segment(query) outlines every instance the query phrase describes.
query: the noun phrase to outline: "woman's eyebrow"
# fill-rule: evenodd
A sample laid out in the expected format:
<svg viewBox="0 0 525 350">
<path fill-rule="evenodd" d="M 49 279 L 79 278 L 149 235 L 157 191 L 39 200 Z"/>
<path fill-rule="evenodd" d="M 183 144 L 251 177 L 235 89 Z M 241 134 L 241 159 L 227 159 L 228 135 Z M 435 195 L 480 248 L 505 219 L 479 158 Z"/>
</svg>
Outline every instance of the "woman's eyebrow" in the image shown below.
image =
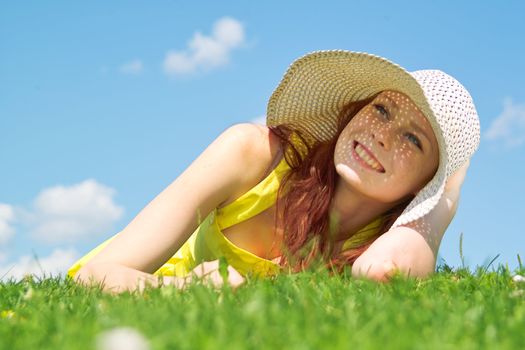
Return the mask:
<svg viewBox="0 0 525 350">
<path fill-rule="evenodd" d="M 395 101 L 391 98 L 386 95 L 384 96 L 398 111 L 400 110 L 399 107 Z"/>
</svg>

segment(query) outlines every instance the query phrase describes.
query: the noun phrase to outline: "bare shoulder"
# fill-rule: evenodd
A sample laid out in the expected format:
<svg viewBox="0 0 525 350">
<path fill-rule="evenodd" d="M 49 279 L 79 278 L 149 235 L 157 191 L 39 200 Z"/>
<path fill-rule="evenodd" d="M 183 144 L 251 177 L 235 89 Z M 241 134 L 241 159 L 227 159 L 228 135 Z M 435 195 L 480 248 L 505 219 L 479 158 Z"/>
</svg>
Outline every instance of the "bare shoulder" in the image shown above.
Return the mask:
<svg viewBox="0 0 525 350">
<path fill-rule="evenodd" d="M 279 138 L 273 133 L 270 130 L 266 125 L 254 124 L 248 124 L 254 126 L 259 129 L 260 134 L 260 138 L 259 142 L 260 142 L 261 149 L 257 150 L 262 153 L 258 156 L 268 157 L 271 162 L 273 160 L 281 154 L 281 144 Z"/>
<path fill-rule="evenodd" d="M 277 136 L 273 134 L 267 126 L 258 124 L 248 123 L 238 123 L 228 128 L 227 132 L 239 143 L 239 147 L 243 148 L 243 164 L 239 170 L 243 175 L 238 187 L 221 206 L 229 204 L 253 187 L 268 175 L 277 164 L 282 157 L 281 146 L 280 142 Z"/>
<path fill-rule="evenodd" d="M 233 125 L 227 129 L 226 133 L 228 133 L 230 137 L 234 138 L 236 142 L 239 142 L 239 147 L 243 148 L 246 161 L 256 163 L 264 167 L 265 164 L 268 165 L 280 154 L 281 147 L 278 137 L 272 133 L 268 127 L 264 125 L 249 123 L 239 123 Z"/>
</svg>

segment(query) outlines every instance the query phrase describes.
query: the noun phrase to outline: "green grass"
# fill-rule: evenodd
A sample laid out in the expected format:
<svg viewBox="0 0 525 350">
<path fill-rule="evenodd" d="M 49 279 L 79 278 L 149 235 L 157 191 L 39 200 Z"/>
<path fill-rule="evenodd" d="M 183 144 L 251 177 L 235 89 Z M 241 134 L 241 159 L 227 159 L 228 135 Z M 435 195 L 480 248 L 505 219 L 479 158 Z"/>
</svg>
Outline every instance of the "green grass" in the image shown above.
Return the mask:
<svg viewBox="0 0 525 350">
<path fill-rule="evenodd" d="M 387 284 L 352 279 L 348 276 L 329 277 L 326 273 L 305 273 L 279 276 L 274 280 L 251 280 L 236 290 L 226 287 L 215 289 L 199 284 L 191 285 L 188 290 L 182 291 L 169 287 L 147 290 L 143 295 L 127 293 L 116 296 L 105 294 L 94 288 L 83 288 L 68 280 L 57 278 L 0 283 L 0 343 L 0 349 L 94 349 L 96 336 L 106 330 L 116 327 L 133 327 L 145 336 L 153 349 L 246 349 L 257 348 L 280 349 L 498 349 L 525 349 L 525 283 L 512 282 L 512 276 L 516 273 L 525 274 L 525 269 L 512 272 L 501 265 L 491 271 L 479 268 L 474 272 L 464 269 L 453 270 L 442 266 L 435 275 L 425 280 L 407 280 L 397 277 Z"/>
</svg>

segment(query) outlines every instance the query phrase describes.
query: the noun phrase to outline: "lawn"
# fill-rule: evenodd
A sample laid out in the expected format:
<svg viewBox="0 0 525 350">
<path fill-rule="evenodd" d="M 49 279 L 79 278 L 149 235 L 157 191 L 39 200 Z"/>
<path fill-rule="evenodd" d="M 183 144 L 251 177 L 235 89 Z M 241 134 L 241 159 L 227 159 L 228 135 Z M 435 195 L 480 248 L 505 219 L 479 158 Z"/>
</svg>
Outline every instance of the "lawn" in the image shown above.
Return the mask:
<svg viewBox="0 0 525 350">
<path fill-rule="evenodd" d="M 104 332 L 121 327 L 130 327 L 147 340 L 150 349 L 374 349 L 525 349 L 525 282 L 514 281 L 512 276 L 525 273 L 525 267 L 512 272 L 501 265 L 489 271 L 479 267 L 474 271 L 439 266 L 437 273 L 425 280 L 394 278 L 389 284 L 353 279 L 347 275 L 332 277 L 321 271 L 279 276 L 273 280 L 250 280 L 236 290 L 226 287 L 216 289 L 197 283 L 182 291 L 169 287 L 147 289 L 143 295 L 128 293 L 115 296 L 103 293 L 96 288 L 82 288 L 70 280 L 56 277 L 37 280 L 30 277 L 18 282 L 10 281 L 0 283 L 0 349 L 95 349 Z"/>
</svg>

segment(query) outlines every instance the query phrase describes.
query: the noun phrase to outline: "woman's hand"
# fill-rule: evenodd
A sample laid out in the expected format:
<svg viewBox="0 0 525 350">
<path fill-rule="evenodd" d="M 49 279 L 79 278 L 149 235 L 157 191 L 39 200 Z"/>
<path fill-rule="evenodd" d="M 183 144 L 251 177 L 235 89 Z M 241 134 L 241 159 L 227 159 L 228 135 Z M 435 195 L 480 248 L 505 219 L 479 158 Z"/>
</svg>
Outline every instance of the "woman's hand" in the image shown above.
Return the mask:
<svg viewBox="0 0 525 350">
<path fill-rule="evenodd" d="M 163 279 L 164 285 L 173 285 L 180 289 L 184 288 L 189 283 L 195 279 L 198 279 L 214 287 L 220 287 L 224 284 L 224 280 L 219 268 L 219 260 L 213 260 L 215 261 L 204 262 L 194 268 L 191 274 L 186 277 L 180 277 L 164 276 Z M 231 266 L 228 265 L 227 270 L 228 274 L 227 283 L 234 288 L 236 288 L 242 284 L 245 280 L 240 273 Z"/>
<path fill-rule="evenodd" d="M 449 177 L 446 182 L 444 193 L 455 205 L 457 208 L 457 202 L 459 201 L 460 191 L 466 175 L 467 170 L 470 164 L 470 160 L 468 160 L 452 174 Z"/>
</svg>

